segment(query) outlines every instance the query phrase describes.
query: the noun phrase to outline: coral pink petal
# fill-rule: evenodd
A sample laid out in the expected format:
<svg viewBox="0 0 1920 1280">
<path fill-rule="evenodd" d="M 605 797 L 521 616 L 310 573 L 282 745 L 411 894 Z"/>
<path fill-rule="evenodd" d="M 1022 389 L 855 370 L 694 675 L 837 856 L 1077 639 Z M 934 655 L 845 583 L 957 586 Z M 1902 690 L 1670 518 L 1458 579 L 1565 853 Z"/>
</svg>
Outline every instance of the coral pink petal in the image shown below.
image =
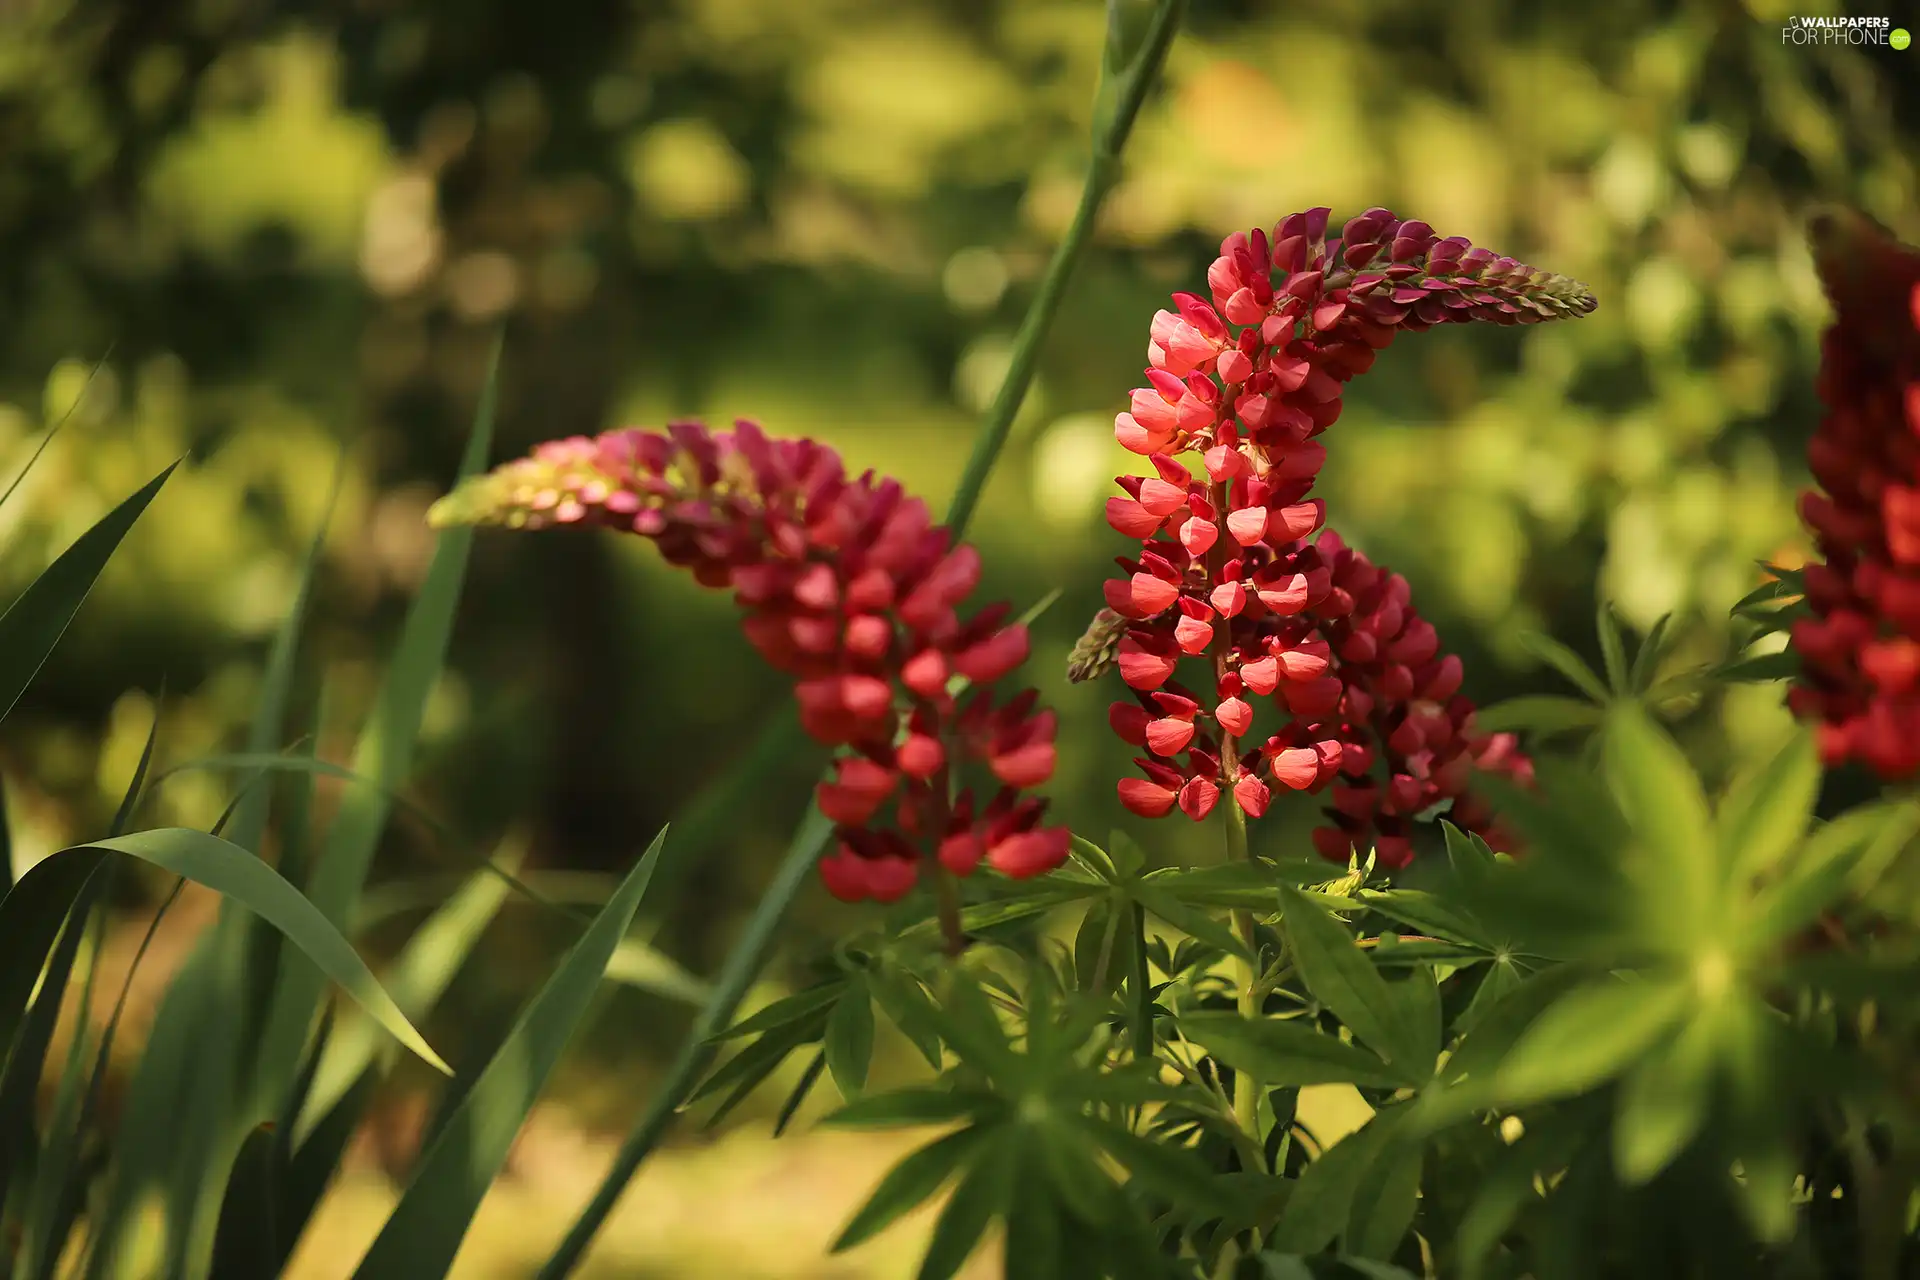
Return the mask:
<svg viewBox="0 0 1920 1280">
<path fill-rule="evenodd" d="M 1300 747 L 1282 750 L 1274 755 L 1271 766 L 1276 782 L 1293 790 L 1306 790 L 1318 780 L 1320 771 L 1320 757 L 1312 748 Z"/>
<path fill-rule="evenodd" d="M 1123 778 L 1116 784 L 1119 801 L 1131 812 L 1145 818 L 1158 818 L 1166 816 L 1176 803 L 1177 793 L 1143 778 Z"/>
<path fill-rule="evenodd" d="M 1243 546 L 1248 546 L 1258 542 L 1264 537 L 1268 529 L 1269 513 L 1266 507 L 1248 507 L 1228 514 L 1227 523 L 1229 532 L 1236 542 Z"/>
<path fill-rule="evenodd" d="M 1192 740 L 1196 731 L 1194 723 L 1189 720 L 1168 717 L 1154 720 L 1146 727 L 1145 737 L 1147 747 L 1156 754 L 1165 757 L 1170 757 L 1185 749 Z"/>
</svg>

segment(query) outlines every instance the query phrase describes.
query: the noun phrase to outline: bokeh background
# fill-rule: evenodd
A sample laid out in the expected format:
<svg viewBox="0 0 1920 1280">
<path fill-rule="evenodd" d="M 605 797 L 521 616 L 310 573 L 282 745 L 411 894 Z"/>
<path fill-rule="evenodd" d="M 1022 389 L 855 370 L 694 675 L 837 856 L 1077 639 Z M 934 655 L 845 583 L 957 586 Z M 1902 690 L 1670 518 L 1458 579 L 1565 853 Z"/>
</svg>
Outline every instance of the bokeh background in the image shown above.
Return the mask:
<svg viewBox="0 0 1920 1280">
<path fill-rule="evenodd" d="M 775 433 L 816 435 L 943 505 L 1004 365 L 1011 333 L 1077 196 L 1104 20 L 1098 0 L 340 0 L 288 5 L 256 0 L 9 0 L 0 11 L 0 477 L 10 478 L 63 415 L 66 429 L 0 515 L 0 575 L 16 586 L 170 458 L 191 454 L 116 559 L 0 744 L 17 862 L 102 830 L 158 713 L 162 764 L 230 748 L 341 460 L 304 688 L 321 754 L 343 759 L 432 542 L 421 517 L 452 474 L 496 330 L 507 330 L 499 457 L 545 438 L 681 416 L 757 418 Z M 1064 597 L 1039 624 L 1031 677 L 1064 716 L 1057 809 L 1096 839 L 1121 817 L 1111 789 L 1127 754 L 1104 729 L 1105 689 L 1067 686 L 1062 669 L 1120 541 L 1100 518 L 1113 474 L 1136 463 L 1111 441 L 1111 420 L 1144 366 L 1147 322 L 1172 290 L 1198 287 L 1220 237 L 1323 203 L 1342 219 L 1376 203 L 1590 284 L 1601 307 L 1576 324 L 1429 332 L 1396 345 L 1348 397 L 1321 490 L 1345 536 L 1407 575 L 1483 701 L 1557 687 L 1515 641 L 1537 627 L 1590 654 L 1599 593 L 1636 629 L 1675 612 L 1686 662 L 1722 654 L 1727 607 L 1802 546 L 1794 515 L 1824 305 L 1799 228 L 1809 201 L 1846 199 L 1915 240 L 1920 50 L 1792 47 L 1780 35 L 1789 13 L 1842 13 L 1821 0 L 1537 4 L 1527 0 L 1196 0 L 975 524 L 993 598 Z M 401 881 L 458 869 L 508 835 L 528 842 L 530 866 L 601 873 L 621 866 L 743 750 L 784 694 L 732 628 L 729 603 L 667 573 L 636 538 L 484 533 L 477 543 L 449 675 L 435 696 L 415 799 L 457 838 L 397 823 L 382 874 Z M 694 1138 L 648 1173 L 596 1265 L 610 1275 L 906 1275 L 898 1241 L 831 1264 L 815 1255 L 893 1149 L 809 1134 L 768 1146 L 772 1093 L 716 1138 Z M 518 1275 L 559 1230 L 688 1019 L 673 1000 L 635 989 L 611 996 L 465 1258 L 474 1275 Z M 819 758 L 796 755 L 683 877 L 655 941 L 694 974 L 712 971 L 802 809 Z M 439 1039 L 509 1019 L 567 937 L 547 915 L 509 908 L 449 1000 Z M 1725 765 L 1766 750 L 1785 727 L 1778 686 L 1746 686 L 1688 719 L 1694 745 Z M 410 1103 L 399 1094 L 328 1228 L 352 1235 L 405 1159 Z M 227 802 L 228 776 L 200 770 L 168 779 L 143 820 L 206 826 Z M 155 990 L 207 908 L 190 897 L 170 917 L 136 992 Z M 1206 831 L 1131 823 L 1159 860 L 1214 857 Z M 815 891 L 793 921 L 795 959 L 850 917 Z M 1301 839 L 1311 807 L 1263 823 L 1264 846 Z M 125 901 L 129 951 L 164 884 Z M 337 1274 L 342 1245 L 306 1259 L 314 1275 Z"/>
</svg>

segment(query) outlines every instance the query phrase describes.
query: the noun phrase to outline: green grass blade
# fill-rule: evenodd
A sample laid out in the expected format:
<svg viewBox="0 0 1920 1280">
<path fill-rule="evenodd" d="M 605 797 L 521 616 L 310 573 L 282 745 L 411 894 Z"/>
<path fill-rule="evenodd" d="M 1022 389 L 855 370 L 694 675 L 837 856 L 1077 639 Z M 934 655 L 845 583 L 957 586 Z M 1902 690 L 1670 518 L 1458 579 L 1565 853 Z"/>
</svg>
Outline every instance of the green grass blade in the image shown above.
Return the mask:
<svg viewBox="0 0 1920 1280">
<path fill-rule="evenodd" d="M 554 902 L 515 875 L 474 854 L 456 832 L 429 811 L 407 798 L 397 787 L 383 785 L 378 779 L 308 754 L 272 752 L 243 752 L 208 755 L 174 765 L 155 776 L 154 788 L 178 774 L 199 770 L 251 770 L 259 773 L 301 775 L 330 778 L 379 791 L 386 804 L 430 834 L 438 844 L 475 869 L 492 874 L 517 893 L 540 906 L 575 919 L 584 927 L 592 917 Z M 356 905 L 354 924 L 363 922 L 366 900 L 363 896 Z M 290 881 L 298 877 L 287 872 Z"/>
<path fill-rule="evenodd" d="M 58 642 L 115 550 L 179 464 L 175 461 L 76 539 L 0 616 L 0 719 L 10 712 Z"/>
<path fill-rule="evenodd" d="M 406 1016 L 421 1020 L 435 1007 L 504 902 L 507 888 L 500 878 L 478 873 L 417 929 L 385 977 L 384 984 Z M 367 1071 L 391 1068 L 394 1045 L 370 1019 L 343 1010 L 335 1022 L 291 1137 L 296 1144 L 304 1142 L 313 1129 Z M 515 848 L 505 854 L 508 865 L 517 865 L 524 850 Z"/>
<path fill-rule="evenodd" d="M 765 962 L 786 909 L 812 875 L 815 864 L 832 834 L 833 824 L 815 809 L 810 810 L 742 935 L 729 954 L 713 984 L 712 993 L 642 1117 L 627 1138 L 592 1199 L 538 1275 L 538 1280 L 557 1280 L 571 1273 L 631 1178 L 665 1134 L 679 1110 L 710 1065 L 718 1049 L 717 1034 L 729 1026 L 742 998 Z"/>
<path fill-rule="evenodd" d="M 407 776 L 426 705 L 447 651 L 472 537 L 471 528 L 443 530 L 419 594 L 409 611 L 396 649 L 353 757 L 353 772 L 379 780 L 379 788 L 357 788 L 344 795 L 307 886 L 312 905 L 335 926 L 346 926 L 365 881 L 391 809 L 385 795 Z M 265 1024 L 258 1060 L 263 1089 L 270 1096 L 283 1092 L 295 1074 L 308 1041 L 320 993 L 318 974 L 290 968 L 282 977 Z M 490 451 L 496 413 L 500 346 L 496 343 L 459 473 L 463 477 L 479 472 Z"/>
<path fill-rule="evenodd" d="M 102 941 L 96 943 L 93 963 L 89 964 L 80 993 L 74 1033 L 63 1067 L 29 1206 L 20 1256 L 30 1280 L 50 1280 L 71 1226 L 70 1210 L 83 1190 L 74 1177 L 80 1145 L 85 1135 L 83 1121 L 92 1086 L 86 1066 L 99 955 L 104 939 L 104 912 L 111 896 L 116 864 L 109 859 L 99 872 L 95 907 L 102 915 Z M 123 833 L 148 778 L 156 746 L 159 717 L 157 708 L 142 751 L 109 830 L 110 836 Z M 69 977 L 57 969 L 50 971 L 43 986 L 51 990 L 63 989 Z M 96 910 L 74 917 L 75 923 L 91 922 Z"/>
<path fill-rule="evenodd" d="M 219 1218 L 209 1280 L 261 1280 L 278 1274 L 280 1263 L 276 1198 L 278 1141 L 270 1125 L 259 1125 L 247 1135 L 233 1164 Z"/>
<path fill-rule="evenodd" d="M 562 1052 L 585 1017 L 611 956 L 630 926 L 664 846 L 664 829 L 596 920 L 533 1000 L 474 1086 L 423 1155 L 409 1187 L 355 1273 L 356 1280 L 406 1280 L 447 1274 L 486 1191 L 506 1160 L 511 1145 Z"/>
<path fill-rule="evenodd" d="M 14 853 L 9 820 L 4 779 L 0 779 L 0 899 L 11 890 L 15 881 Z"/>
<path fill-rule="evenodd" d="M 401 1011 L 344 936 L 274 870 L 247 851 L 216 836 L 185 828 L 165 828 L 97 841 L 55 854 L 34 868 L 0 906 L 0 936 L 4 936 L 19 917 L 31 912 L 58 909 L 67 878 L 48 870 L 68 861 L 108 852 L 130 856 L 215 890 L 275 926 L 327 977 L 334 981 L 396 1039 L 439 1071 L 450 1071 Z"/>
<path fill-rule="evenodd" d="M 47 958 L 44 978 L 14 1040 L 0 1076 L 0 1205 L 5 1205 L 15 1177 L 37 1160 L 34 1148 L 37 1092 L 45 1059 L 65 993 L 70 972 L 104 881 L 97 862 L 81 889 L 63 913 L 65 922 L 52 954 Z"/>
<path fill-rule="evenodd" d="M 47 432 L 25 464 L 10 483 L 4 493 L 0 493 L 0 508 L 9 501 L 46 450 L 85 400 L 86 396 L 98 374 L 112 357 L 114 347 L 111 343 L 107 350 L 89 371 L 87 377 L 73 402 Z"/>
</svg>

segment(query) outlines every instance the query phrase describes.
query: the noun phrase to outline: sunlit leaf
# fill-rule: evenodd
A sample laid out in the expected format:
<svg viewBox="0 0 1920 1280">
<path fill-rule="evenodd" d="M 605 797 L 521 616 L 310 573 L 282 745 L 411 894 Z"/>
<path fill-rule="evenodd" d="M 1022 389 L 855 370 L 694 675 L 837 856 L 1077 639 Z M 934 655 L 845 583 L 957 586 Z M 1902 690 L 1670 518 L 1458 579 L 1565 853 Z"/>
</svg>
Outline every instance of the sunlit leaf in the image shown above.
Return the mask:
<svg viewBox="0 0 1920 1280">
<path fill-rule="evenodd" d="M 1603 979 L 1580 987 L 1557 999 L 1521 1036 L 1499 1068 L 1498 1085 L 1502 1098 L 1515 1105 L 1585 1092 L 1615 1077 L 1674 1027 L 1690 1004 L 1692 993 L 1689 985 L 1673 979 L 1630 982 Z"/>
</svg>

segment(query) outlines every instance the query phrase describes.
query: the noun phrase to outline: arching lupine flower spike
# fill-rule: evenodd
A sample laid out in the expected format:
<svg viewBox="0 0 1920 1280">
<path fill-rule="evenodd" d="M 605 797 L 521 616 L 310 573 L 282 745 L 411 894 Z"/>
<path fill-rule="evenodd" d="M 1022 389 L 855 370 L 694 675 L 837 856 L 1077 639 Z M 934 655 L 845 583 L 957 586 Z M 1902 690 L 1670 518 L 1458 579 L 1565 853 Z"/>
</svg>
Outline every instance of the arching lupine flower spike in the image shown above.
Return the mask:
<svg viewBox="0 0 1920 1280">
<path fill-rule="evenodd" d="M 1815 535 L 1816 559 L 1804 568 L 1805 597 L 1812 616 L 1795 624 L 1790 639 L 1801 660 L 1801 675 L 1788 700 L 1797 715 L 1818 722 L 1821 754 L 1830 766 L 1857 759 L 1888 782 L 1920 775 L 1920 253 L 1859 213 L 1841 209 L 1819 214 L 1810 224 L 1816 264 L 1836 317 L 1823 338 L 1817 390 L 1827 410 L 1807 449 L 1810 471 L 1824 493 L 1808 491 L 1800 501 L 1801 516 Z"/>
<path fill-rule="evenodd" d="M 1475 768 L 1531 777 L 1512 736 L 1477 734 L 1458 659 L 1441 653 L 1437 633 L 1412 608 L 1408 586 L 1324 529 L 1326 507 L 1310 494 L 1327 452 L 1316 438 L 1338 419 L 1345 385 L 1401 332 L 1466 321 L 1518 324 L 1585 315 L 1596 303 L 1585 287 L 1376 208 L 1348 222 L 1337 238 L 1327 239 L 1329 209 L 1290 215 L 1272 229 L 1228 236 L 1207 274 L 1208 297 L 1183 292 L 1152 321 L 1146 380 L 1114 422 L 1117 441 L 1150 460 L 1154 475 L 1118 478 L 1122 494 L 1107 501 L 1107 522 L 1142 547 L 1106 585 L 1107 607 L 1076 651 L 1070 677 L 1089 678 L 1112 660 L 1134 699 L 1112 708 L 1115 733 L 1143 751 L 1140 776 L 1119 783 L 1121 802 L 1145 818 L 1180 811 L 1200 821 L 1224 799 L 1258 818 L 1278 789 L 1333 794 L 1315 844 L 1331 860 L 1370 846 L 1390 869 L 1411 858 L 1408 824 L 1447 805 L 1454 822 L 1498 840 L 1491 813 L 1467 790 Z M 1181 687 L 1174 677 L 1192 663 L 1206 673 L 1196 688 Z M 1278 729 L 1256 728 L 1256 706 L 1278 709 Z"/>
<path fill-rule="evenodd" d="M 1059 866 L 1067 856 L 1068 831 L 1043 825 L 1045 801 L 1026 793 L 1054 772 L 1056 721 L 1029 690 L 1002 701 L 991 687 L 1028 658 L 1029 636 L 996 604 L 963 622 L 957 610 L 979 582 L 979 554 L 932 523 L 926 503 L 870 472 L 851 479 L 834 450 L 813 440 L 774 440 L 742 420 L 729 433 L 678 422 L 662 433 L 630 428 L 541 444 L 531 455 L 468 481 L 430 511 L 432 525 L 479 524 L 531 529 L 565 525 L 595 525 L 642 534 L 704 586 L 731 588 L 743 611 L 746 637 L 772 665 L 793 677 L 803 726 L 820 743 L 849 748 L 817 791 L 819 808 L 838 825 L 839 846 L 819 866 L 828 891 L 845 900 L 895 901 L 911 889 L 929 858 L 963 877 L 983 862 L 1011 877 L 1029 877 Z M 983 802 L 961 779 L 968 767 L 989 788 Z M 956 698 L 954 677 L 963 677 L 971 692 Z"/>
</svg>

